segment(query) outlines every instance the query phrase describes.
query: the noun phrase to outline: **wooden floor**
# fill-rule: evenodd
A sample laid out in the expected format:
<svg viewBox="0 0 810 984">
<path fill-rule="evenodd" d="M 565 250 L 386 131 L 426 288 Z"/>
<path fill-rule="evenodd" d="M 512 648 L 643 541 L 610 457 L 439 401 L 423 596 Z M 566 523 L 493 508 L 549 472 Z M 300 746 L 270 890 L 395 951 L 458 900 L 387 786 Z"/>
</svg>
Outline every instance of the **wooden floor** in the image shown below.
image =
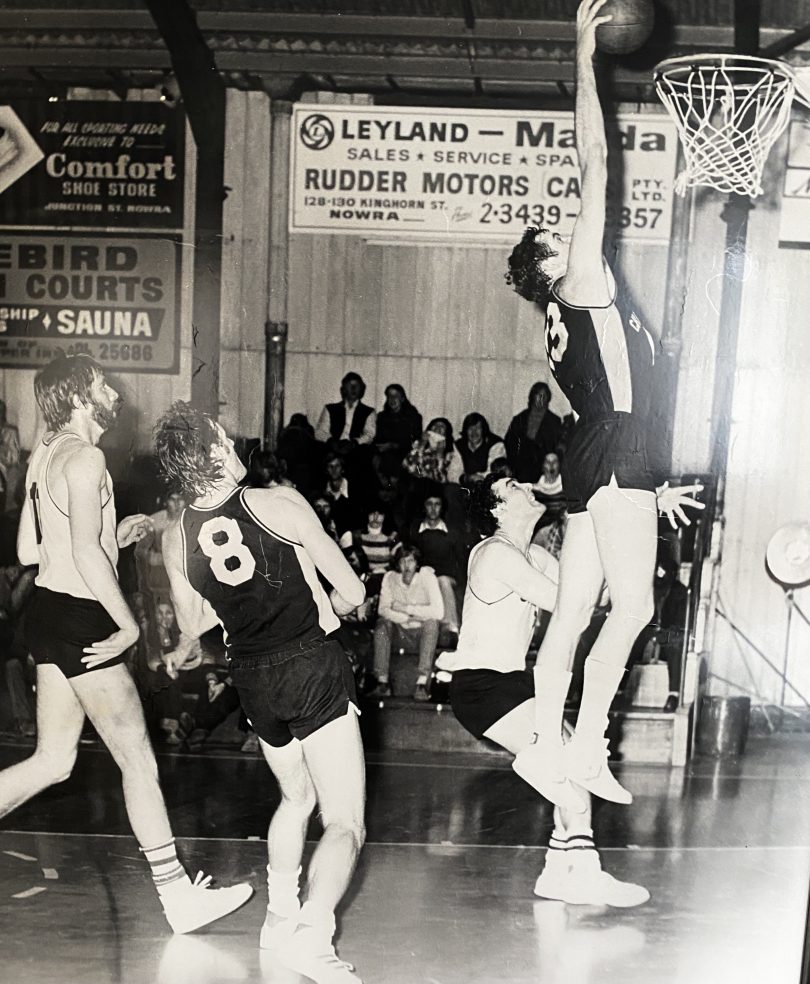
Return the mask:
<svg viewBox="0 0 810 984">
<path fill-rule="evenodd" d="M 810 739 L 804 736 L 754 739 L 740 762 L 695 761 L 687 770 L 626 765 L 621 774 L 637 798 L 631 808 L 603 804 L 594 821 L 606 869 L 649 887 L 652 900 L 633 911 L 573 906 L 534 899 L 531 888 L 542 863 L 551 820 L 549 807 L 512 773 L 503 757 L 396 753 L 369 757 L 368 840 L 351 895 L 341 914 L 339 952 L 355 963 L 366 984 L 580 984 L 615 981 L 624 984 L 798 984 L 810 874 Z M 298 984 L 299 979 L 275 966 L 256 947 L 265 904 L 263 835 L 277 795 L 263 760 L 231 751 L 200 756 L 160 754 L 159 761 L 171 817 L 187 867 L 215 873 L 224 882 L 249 879 L 258 891 L 246 908 L 191 937 L 170 937 L 124 814 L 117 772 L 101 746 L 83 747 L 74 776 L 0 822 L 0 923 L 3 943 L 0 979 L 4 982 L 79 984 L 219 984 L 234 981 Z M 30 747 L 0 744 L 0 767 L 29 754 Z"/>
</svg>

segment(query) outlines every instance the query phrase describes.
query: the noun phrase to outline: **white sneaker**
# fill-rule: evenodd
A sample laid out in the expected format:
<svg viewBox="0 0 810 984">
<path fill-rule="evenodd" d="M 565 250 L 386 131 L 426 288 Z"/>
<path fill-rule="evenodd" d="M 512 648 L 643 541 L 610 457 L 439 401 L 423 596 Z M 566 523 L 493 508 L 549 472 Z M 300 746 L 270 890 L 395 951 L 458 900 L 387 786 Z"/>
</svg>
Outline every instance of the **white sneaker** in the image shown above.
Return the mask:
<svg viewBox="0 0 810 984">
<path fill-rule="evenodd" d="M 331 943 L 325 943 L 322 936 L 310 926 L 302 923 L 277 951 L 278 961 L 285 967 L 309 978 L 317 984 L 362 984 L 361 979 L 355 974 L 353 965 L 339 959 Z"/>
<path fill-rule="evenodd" d="M 604 905 L 620 908 L 631 908 L 647 902 L 650 897 L 649 891 L 642 886 L 629 882 L 622 882 L 602 869 L 599 854 L 595 851 L 571 851 L 571 864 L 565 891 L 565 900 L 571 904 Z"/>
<path fill-rule="evenodd" d="M 570 780 L 595 795 L 606 800 L 621 804 L 629 805 L 633 800 L 633 795 L 617 781 L 608 768 L 608 739 L 602 739 L 595 741 L 578 740 L 576 734 L 564 747 L 564 772 Z"/>
<path fill-rule="evenodd" d="M 246 883 L 215 889 L 210 888 L 211 876 L 204 877 L 199 871 L 193 883 L 179 883 L 177 888 L 160 897 L 166 918 L 175 934 L 188 933 L 200 928 L 236 910 L 249 900 L 253 893 L 253 888 Z"/>
<path fill-rule="evenodd" d="M 597 905 L 624 908 L 631 908 L 647 902 L 650 897 L 649 891 L 642 886 L 633 883 L 620 881 L 602 869 L 597 851 L 571 852 L 573 859 L 565 872 L 558 866 L 546 866 L 536 881 L 533 893 L 538 897 L 556 900 L 575 905 Z"/>
<path fill-rule="evenodd" d="M 577 813 L 585 812 L 588 805 L 586 800 L 570 783 L 562 769 L 562 743 L 555 744 L 535 736 L 535 742 L 518 752 L 512 763 L 512 769 L 523 779 L 543 796 L 562 809 Z"/>
<path fill-rule="evenodd" d="M 299 925 L 298 917 L 284 919 L 273 913 L 268 908 L 266 917 L 260 933 L 259 949 L 278 951 L 288 940 Z"/>
</svg>

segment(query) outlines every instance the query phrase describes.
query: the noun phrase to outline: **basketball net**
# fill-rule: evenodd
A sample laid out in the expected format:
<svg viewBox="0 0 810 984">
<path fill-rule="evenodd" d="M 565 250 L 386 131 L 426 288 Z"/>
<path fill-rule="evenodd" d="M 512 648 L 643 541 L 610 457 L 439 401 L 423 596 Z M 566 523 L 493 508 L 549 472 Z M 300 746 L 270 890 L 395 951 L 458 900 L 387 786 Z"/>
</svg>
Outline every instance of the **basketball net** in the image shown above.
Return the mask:
<svg viewBox="0 0 810 984">
<path fill-rule="evenodd" d="M 737 193 L 755 196 L 762 194 L 762 173 L 769 151 L 788 125 L 794 96 L 810 107 L 810 71 L 797 71 L 783 62 L 741 55 L 705 54 L 668 59 L 657 66 L 654 77 L 657 92 L 676 125 L 684 148 L 685 170 L 676 178 L 675 191 L 682 196 L 689 187 L 706 185 L 724 193 Z"/>
</svg>

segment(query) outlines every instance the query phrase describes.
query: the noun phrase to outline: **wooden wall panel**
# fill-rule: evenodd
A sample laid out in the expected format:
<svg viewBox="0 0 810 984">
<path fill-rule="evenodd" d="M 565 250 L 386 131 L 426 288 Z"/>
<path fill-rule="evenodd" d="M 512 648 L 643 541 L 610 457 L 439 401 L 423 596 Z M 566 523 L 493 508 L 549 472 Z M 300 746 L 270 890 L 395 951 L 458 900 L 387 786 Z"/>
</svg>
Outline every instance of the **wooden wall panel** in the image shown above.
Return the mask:
<svg viewBox="0 0 810 984">
<path fill-rule="evenodd" d="M 264 93 L 228 90 L 226 139 L 227 143 L 225 183 L 230 190 L 224 204 L 221 317 L 222 323 L 220 363 L 220 418 L 224 427 L 236 436 L 257 437 L 261 435 L 264 409 L 264 325 L 268 315 L 269 293 L 268 267 L 270 214 L 270 102 Z"/>
<path fill-rule="evenodd" d="M 323 404 L 321 385 L 325 371 L 312 369 L 318 359 L 333 367 L 335 354 L 345 356 L 340 373 L 335 375 L 328 393 L 336 393 L 340 375 L 351 368 L 363 374 L 368 386 L 367 400 L 381 408 L 385 385 L 396 380 L 388 366 L 408 366 L 408 393 L 425 416 L 447 415 L 458 428 L 463 417 L 474 408 L 485 414 L 494 430 L 503 434 L 513 414 L 525 406 L 528 389 L 535 380 L 548 380 L 553 391 L 552 406 L 559 415 L 570 411 L 567 402 L 553 382 L 545 357 L 542 324 L 537 310 L 513 293 L 503 279 L 509 245 L 473 248 L 438 245 L 381 245 L 355 237 L 316 237 L 297 235 L 291 238 L 288 378 L 304 365 L 297 356 L 310 356 L 308 384 L 288 379 L 285 416 L 301 409 L 313 418 Z M 634 248 L 622 260 L 640 265 L 627 275 L 651 286 L 643 292 L 650 318 L 662 319 L 666 248 Z M 331 326 L 324 326 L 322 263 L 329 267 L 328 306 L 336 312 Z M 347 308 L 343 333 L 336 327 L 341 296 Z"/>
<path fill-rule="evenodd" d="M 220 341 L 223 351 L 232 351 L 239 348 L 241 315 L 243 248 L 243 229 L 245 209 L 245 166 L 247 127 L 245 93 L 230 88 L 227 92 L 226 125 L 226 143 L 227 149 L 224 168 L 224 182 L 229 191 L 223 205 L 222 267 L 220 310 L 221 314 L 221 334 Z"/>
<path fill-rule="evenodd" d="M 243 351 L 264 352 L 264 324 L 267 317 L 269 284 L 268 279 L 270 187 L 270 121 L 269 102 L 262 92 L 246 92 L 245 129 L 250 138 L 246 141 L 243 172 L 244 202 L 242 217 L 243 235 L 240 322 L 240 340 Z M 255 361 L 261 365 L 262 359 L 257 357 Z"/>
</svg>

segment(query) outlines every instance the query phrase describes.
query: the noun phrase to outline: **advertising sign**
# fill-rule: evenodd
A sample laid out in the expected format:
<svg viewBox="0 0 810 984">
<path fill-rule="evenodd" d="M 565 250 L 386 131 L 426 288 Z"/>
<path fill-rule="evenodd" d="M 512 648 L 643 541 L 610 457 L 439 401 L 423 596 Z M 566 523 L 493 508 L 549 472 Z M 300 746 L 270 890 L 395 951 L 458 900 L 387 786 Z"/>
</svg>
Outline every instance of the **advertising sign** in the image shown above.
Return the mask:
<svg viewBox="0 0 810 984">
<path fill-rule="evenodd" d="M 159 373 L 178 371 L 179 280 L 180 244 L 170 238 L 97 236 L 83 237 L 0 234 L 0 365 L 10 368 L 43 366 L 61 351 L 68 355 L 84 353 L 95 359 L 102 367 L 120 371 Z"/>
<path fill-rule="evenodd" d="M 0 228 L 58 227 L 151 229 L 179 231 L 183 228 L 183 203 L 185 128 L 183 111 L 158 102 L 132 102 L 40 101 L 0 107 Z"/>
<path fill-rule="evenodd" d="M 356 106 L 298 105 L 294 107 L 291 124 L 290 233 L 335 233 L 394 238 L 420 237 L 464 243 L 492 240 L 517 240 L 527 224 L 543 225 L 565 234 L 570 233 L 580 205 L 580 179 L 571 113 Z M 624 236 L 648 242 L 665 242 L 670 236 L 677 139 L 674 123 L 665 115 L 636 113 L 620 116 L 609 129 L 620 152 L 622 177 L 608 191 L 608 220 Z"/>
</svg>

